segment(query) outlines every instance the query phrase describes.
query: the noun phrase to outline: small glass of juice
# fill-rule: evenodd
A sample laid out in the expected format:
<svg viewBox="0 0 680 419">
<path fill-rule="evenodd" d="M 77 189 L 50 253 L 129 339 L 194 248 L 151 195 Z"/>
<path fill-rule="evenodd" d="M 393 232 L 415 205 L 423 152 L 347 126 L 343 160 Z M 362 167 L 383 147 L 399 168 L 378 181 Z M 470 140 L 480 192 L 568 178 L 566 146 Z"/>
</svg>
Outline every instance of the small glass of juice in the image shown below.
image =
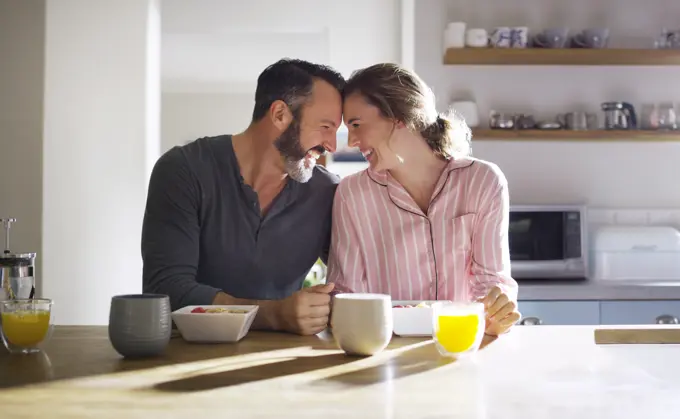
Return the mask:
<svg viewBox="0 0 680 419">
<path fill-rule="evenodd" d="M 9 300 L 0 302 L 0 327 L 3 343 L 11 353 L 29 354 L 41 351 L 39 346 L 48 339 L 52 328 L 51 313 L 52 301 L 48 299 L 20 299 L 18 300 Z"/>
<path fill-rule="evenodd" d="M 432 304 L 433 322 L 433 336 L 438 350 L 441 355 L 454 358 L 460 358 L 476 352 L 481 344 L 485 328 L 485 309 L 483 303 L 471 302 L 453 302 L 443 301 Z"/>
</svg>

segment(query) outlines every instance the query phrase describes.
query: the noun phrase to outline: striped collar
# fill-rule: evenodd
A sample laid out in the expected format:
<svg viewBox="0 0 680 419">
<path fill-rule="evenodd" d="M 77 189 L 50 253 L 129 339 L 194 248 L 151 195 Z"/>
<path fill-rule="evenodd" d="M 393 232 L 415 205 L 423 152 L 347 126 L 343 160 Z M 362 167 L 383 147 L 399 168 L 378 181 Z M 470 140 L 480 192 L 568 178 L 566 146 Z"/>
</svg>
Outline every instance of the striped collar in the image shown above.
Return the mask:
<svg viewBox="0 0 680 419">
<path fill-rule="evenodd" d="M 390 179 L 396 182 L 387 170 L 379 171 L 374 170 L 369 167 L 367 170 L 367 173 L 370 179 L 376 183 L 382 186 L 386 186 L 390 183 Z M 443 174 L 451 171 L 457 169 L 471 166 L 477 159 L 470 157 L 464 157 L 456 159 L 451 159 L 448 163 L 443 172 Z"/>
<path fill-rule="evenodd" d="M 391 201 L 398 207 L 408 212 L 423 216 L 426 216 L 406 190 L 387 170 L 378 172 L 368 168 L 366 172 L 369 178 L 377 184 L 386 188 Z M 439 195 L 448 180 L 450 172 L 454 170 L 471 166 L 477 160 L 470 157 L 456 159 L 451 159 L 442 172 L 433 192 L 430 202 L 430 206 Z"/>
</svg>

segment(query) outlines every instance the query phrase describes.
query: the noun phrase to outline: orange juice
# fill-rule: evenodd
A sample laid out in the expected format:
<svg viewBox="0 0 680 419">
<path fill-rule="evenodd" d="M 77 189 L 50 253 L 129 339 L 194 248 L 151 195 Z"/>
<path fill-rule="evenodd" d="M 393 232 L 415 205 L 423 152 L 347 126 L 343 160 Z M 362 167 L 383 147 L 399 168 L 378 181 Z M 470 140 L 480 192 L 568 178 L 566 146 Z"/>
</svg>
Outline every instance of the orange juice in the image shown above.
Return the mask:
<svg viewBox="0 0 680 419">
<path fill-rule="evenodd" d="M 476 302 L 456 302 L 440 301 L 432 304 L 433 337 L 437 344 L 437 348 L 441 355 L 452 357 L 457 357 L 476 352 L 482 340 L 485 324 L 485 310 L 483 304 Z"/>
<path fill-rule="evenodd" d="M 15 311 L 13 312 L 4 312 L 1 314 L 2 320 L 2 327 L 5 338 L 13 345 L 24 347 L 34 347 L 44 340 L 49 329 L 50 323 L 50 311 Z"/>
<path fill-rule="evenodd" d="M 480 323 L 478 314 L 470 314 L 468 315 L 440 315 L 437 320 L 436 338 L 439 343 L 447 352 L 454 353 L 461 353 L 467 351 L 474 346 L 477 339 Z"/>
</svg>

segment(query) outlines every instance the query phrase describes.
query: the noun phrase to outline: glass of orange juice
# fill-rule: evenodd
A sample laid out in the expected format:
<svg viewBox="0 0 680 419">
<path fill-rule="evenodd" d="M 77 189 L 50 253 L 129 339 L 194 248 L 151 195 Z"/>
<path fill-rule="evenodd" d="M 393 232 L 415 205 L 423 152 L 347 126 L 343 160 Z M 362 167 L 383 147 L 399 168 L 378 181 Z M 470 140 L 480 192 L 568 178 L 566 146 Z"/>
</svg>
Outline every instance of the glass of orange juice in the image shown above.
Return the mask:
<svg viewBox="0 0 680 419">
<path fill-rule="evenodd" d="M 21 299 L 17 300 L 9 300 L 0 302 L 0 316 L 1 320 L 0 325 L 2 339 L 8 350 L 12 353 L 21 353 L 25 354 L 39 352 L 40 350 L 39 346 L 48 339 L 52 329 L 51 311 L 52 305 L 52 301 L 48 299 Z"/>
<path fill-rule="evenodd" d="M 441 355 L 454 358 L 459 358 L 476 352 L 481 344 L 485 328 L 485 309 L 483 303 L 471 302 L 456 302 L 440 301 L 432 305 L 433 319 L 433 338 Z"/>
</svg>

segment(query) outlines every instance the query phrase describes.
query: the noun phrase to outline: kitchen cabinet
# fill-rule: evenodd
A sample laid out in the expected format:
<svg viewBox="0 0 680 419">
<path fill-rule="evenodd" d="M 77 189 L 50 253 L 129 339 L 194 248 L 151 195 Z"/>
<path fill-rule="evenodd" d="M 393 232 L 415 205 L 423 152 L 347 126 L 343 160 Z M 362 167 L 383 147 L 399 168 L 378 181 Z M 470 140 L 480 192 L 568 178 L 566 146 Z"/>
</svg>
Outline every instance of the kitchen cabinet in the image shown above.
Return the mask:
<svg viewBox="0 0 680 419">
<path fill-rule="evenodd" d="M 522 319 L 519 324 L 528 325 L 540 324 L 545 325 L 607 325 L 673 323 L 678 323 L 680 319 L 680 300 L 659 300 L 647 301 L 637 300 L 597 301 L 537 301 L 525 300 L 518 303 Z"/>
<path fill-rule="evenodd" d="M 518 301 L 519 310 L 522 315 L 521 324 L 530 325 L 536 319 L 540 320 L 540 324 L 545 325 L 595 325 L 600 324 L 600 301 Z"/>
<path fill-rule="evenodd" d="M 600 302 L 601 324 L 609 325 L 622 324 L 642 324 L 667 323 L 676 323 L 680 317 L 680 300 L 656 300 L 654 301 L 604 301 Z"/>
</svg>

